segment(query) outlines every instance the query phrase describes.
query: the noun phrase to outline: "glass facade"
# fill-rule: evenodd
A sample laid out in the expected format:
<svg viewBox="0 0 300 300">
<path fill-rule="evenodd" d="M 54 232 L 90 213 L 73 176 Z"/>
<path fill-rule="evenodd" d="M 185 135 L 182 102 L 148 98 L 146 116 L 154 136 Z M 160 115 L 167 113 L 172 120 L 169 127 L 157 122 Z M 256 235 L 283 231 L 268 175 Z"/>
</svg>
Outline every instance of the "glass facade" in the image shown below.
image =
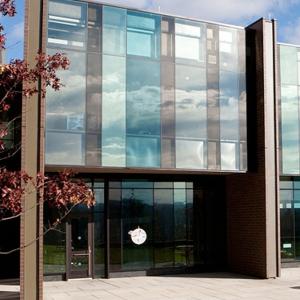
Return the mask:
<svg viewBox="0 0 300 300">
<path fill-rule="evenodd" d="M 300 78 L 300 48 L 289 46 L 281 45 L 279 46 L 280 58 L 280 85 L 281 89 L 280 110 L 281 111 L 280 118 L 281 140 L 280 138 L 281 146 L 281 173 L 284 175 L 300 174 L 300 145 L 299 114 Z"/>
<path fill-rule="evenodd" d="M 111 266 L 111 271 L 132 271 L 149 269 L 158 267 L 191 266 L 194 264 L 193 234 L 194 230 L 192 223 L 192 215 L 188 212 L 193 211 L 194 191 L 192 182 L 162 182 L 128 180 L 120 182 L 114 182 L 110 183 L 109 190 L 111 222 L 110 230 Z M 146 231 L 147 235 L 147 239 L 145 243 L 139 246 L 135 245 L 132 241 L 128 232 L 139 227 Z"/>
<path fill-rule="evenodd" d="M 223 178 L 211 176 L 208 178 L 202 178 L 201 182 L 192 178 L 188 181 L 174 181 L 146 179 L 120 179 L 115 181 L 103 179 L 86 179 L 95 195 L 96 203 L 92 209 L 82 205 L 75 207 L 57 229 L 47 233 L 44 238 L 44 275 L 64 275 L 68 278 L 85 277 L 105 277 L 107 268 L 109 273 L 145 271 L 169 270 L 173 268 L 200 268 L 211 264 L 221 266 L 225 264 L 226 234 L 225 229 L 226 220 Z M 44 224 L 46 229 L 48 224 L 56 220 L 59 212 L 52 208 L 45 206 Z M 134 243 L 130 232 L 139 228 L 146 232 L 147 237 L 145 242 L 139 245 Z M 210 218 L 213 213 L 217 221 Z M 106 250 L 109 254 L 107 261 Z"/>
<path fill-rule="evenodd" d="M 299 99 L 300 95 L 300 48 L 293 46 L 283 45 L 279 45 L 280 79 L 280 158 L 281 177 L 280 186 L 280 213 L 281 235 L 281 257 L 283 262 L 291 262 L 300 260 L 300 178 L 296 176 L 300 175 L 300 145 L 299 108 L 300 103 Z M 288 175 L 294 177 L 283 177 Z"/>
<path fill-rule="evenodd" d="M 149 168 L 211 170 L 220 171 L 243 171 L 247 170 L 246 133 L 245 51 L 245 33 L 243 29 L 232 28 L 194 21 L 79 1 L 57 0 L 49 0 L 47 53 L 61 51 L 67 54 L 71 61 L 70 70 L 59 74 L 65 86 L 58 94 L 51 91 L 47 94 L 46 121 L 46 165 Z"/>
<path fill-rule="evenodd" d="M 126 131 L 126 148 L 127 166 L 136 167 L 160 167 L 160 67 L 158 62 L 154 61 L 142 60 L 135 58 L 131 58 L 127 60 L 127 103 L 126 108 L 127 112 L 126 121 L 127 126 Z"/>
<path fill-rule="evenodd" d="M 292 178 L 282 178 L 280 185 L 280 213 L 281 235 L 281 257 L 284 262 L 293 261 L 297 260 L 300 261 L 300 177 L 294 177 Z"/>
</svg>

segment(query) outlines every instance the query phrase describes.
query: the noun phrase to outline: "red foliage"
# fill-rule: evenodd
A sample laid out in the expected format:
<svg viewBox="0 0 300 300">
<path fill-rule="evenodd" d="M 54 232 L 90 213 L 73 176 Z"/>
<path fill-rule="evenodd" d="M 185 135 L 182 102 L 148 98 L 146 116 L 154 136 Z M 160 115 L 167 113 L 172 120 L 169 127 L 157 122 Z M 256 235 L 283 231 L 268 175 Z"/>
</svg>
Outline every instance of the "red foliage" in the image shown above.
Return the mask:
<svg viewBox="0 0 300 300">
<path fill-rule="evenodd" d="M 17 171 L 13 172 L 2 169 L 0 172 L 0 194 L 1 198 L 0 205 L 0 217 L 7 213 L 16 214 L 21 211 L 21 199 L 25 192 L 25 186 L 30 182 L 32 182 L 32 178 L 25 173 L 21 171 Z"/>
<path fill-rule="evenodd" d="M 8 111 L 16 98 L 16 95 L 21 92 L 18 87 L 22 86 L 22 94 L 27 97 L 31 96 L 34 94 L 38 93 L 38 86 L 37 84 L 41 78 L 43 84 L 41 90 L 41 96 L 45 98 L 46 88 L 50 87 L 56 91 L 60 89 L 63 85 L 57 75 L 57 71 L 61 69 L 65 70 L 68 68 L 70 63 L 67 57 L 62 53 L 57 53 L 53 55 L 47 55 L 43 53 L 36 56 L 36 65 L 32 68 L 23 60 L 15 59 L 9 64 L 0 66 L 0 84 L 2 97 L 0 100 L 0 113 L 3 112 Z M 4 145 L 3 140 L 1 140 L 4 136 L 0 136 L 0 148 L 3 149 Z"/>
<path fill-rule="evenodd" d="M 69 170 L 64 170 L 66 171 L 57 174 L 50 177 L 44 177 L 39 174 L 39 181 L 42 180 L 44 188 L 44 198 L 47 199 L 48 206 L 63 209 L 64 209 L 71 205 L 84 204 L 89 207 L 93 206 L 95 201 L 93 194 L 91 190 L 88 186 L 83 180 L 74 178 L 74 173 Z"/>
<path fill-rule="evenodd" d="M 11 17 L 13 17 L 16 13 L 15 1 L 13 0 L 0 0 L 0 13 L 5 16 L 7 15 Z"/>
<path fill-rule="evenodd" d="M 45 97 L 46 89 L 49 86 L 55 90 L 59 90 L 62 84 L 56 73 L 60 69 L 64 70 L 68 68 L 70 63 L 67 57 L 61 53 L 57 53 L 53 55 L 47 55 L 43 53 L 36 56 L 36 64 L 32 69 L 24 60 L 16 59 L 9 64 L 3 65 L 0 71 L 0 85 L 6 95 L 0 100 L 0 112 L 9 110 L 10 104 L 18 92 L 17 87 L 23 83 L 23 87 L 22 91 L 23 95 L 27 97 L 32 95 L 38 93 L 38 88 L 37 83 L 40 79 L 44 82 L 42 89 L 41 88 L 42 97 Z"/>
<path fill-rule="evenodd" d="M 4 32 L 3 34 L 4 28 L 0 23 L 0 52 L 1 50 L 1 49 L 5 49 L 5 45 L 6 39 Z"/>
<path fill-rule="evenodd" d="M 15 5 L 14 0 L 0 0 L 0 14 L 4 15 L 2 16 L 6 16 L 13 17 L 16 13 L 16 9 Z M 6 40 L 4 32 L 3 34 L 4 28 L 0 23 L 0 49 L 4 49 L 5 47 L 5 42 Z"/>
<path fill-rule="evenodd" d="M 95 200 L 92 192 L 85 182 L 79 179 L 74 179 L 74 174 L 70 171 L 67 170 L 58 174 L 47 177 L 39 174 L 35 180 L 26 173 L 22 171 L 9 171 L 3 168 L 0 172 L 0 195 L 1 199 L 0 204 L 0 219 L 8 215 L 16 215 L 21 213 L 22 209 L 22 199 L 25 193 L 35 193 L 41 191 L 44 193 L 44 198 L 48 202 L 49 206 L 57 208 L 61 210 L 65 210 L 77 204 L 84 204 L 89 207 L 94 205 Z"/>
</svg>

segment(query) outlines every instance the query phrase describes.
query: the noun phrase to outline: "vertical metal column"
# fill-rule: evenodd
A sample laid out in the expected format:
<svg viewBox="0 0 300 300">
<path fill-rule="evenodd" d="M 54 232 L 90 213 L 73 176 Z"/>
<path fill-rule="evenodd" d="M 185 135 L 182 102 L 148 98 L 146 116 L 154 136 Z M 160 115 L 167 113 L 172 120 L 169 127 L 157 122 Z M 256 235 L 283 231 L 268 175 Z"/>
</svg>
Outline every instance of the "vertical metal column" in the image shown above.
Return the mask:
<svg viewBox="0 0 300 300">
<path fill-rule="evenodd" d="M 43 248 L 43 201 L 34 193 L 28 193 L 24 196 L 22 206 L 24 213 L 21 217 L 20 234 L 20 299 L 29 300 L 43 299 Z M 22 106 L 22 136 L 21 159 L 21 168 L 31 176 L 35 178 L 38 172 L 43 172 L 44 167 L 43 162 L 44 145 L 43 136 L 43 102 L 40 93 L 28 98 L 23 97 Z M 27 0 L 25 7 L 25 28 L 24 57 L 30 66 L 34 66 L 36 62 L 35 58 L 38 52 L 43 50 L 42 45 L 43 30 L 45 22 L 43 18 L 44 4 L 44 0 Z M 40 81 L 37 88 L 42 86 Z"/>
<path fill-rule="evenodd" d="M 104 211 L 105 227 L 105 275 L 104 273 L 105 278 L 109 278 L 110 276 L 110 226 L 109 207 L 109 182 L 107 178 L 106 178 L 104 182 L 104 207 L 105 213 Z"/>
</svg>

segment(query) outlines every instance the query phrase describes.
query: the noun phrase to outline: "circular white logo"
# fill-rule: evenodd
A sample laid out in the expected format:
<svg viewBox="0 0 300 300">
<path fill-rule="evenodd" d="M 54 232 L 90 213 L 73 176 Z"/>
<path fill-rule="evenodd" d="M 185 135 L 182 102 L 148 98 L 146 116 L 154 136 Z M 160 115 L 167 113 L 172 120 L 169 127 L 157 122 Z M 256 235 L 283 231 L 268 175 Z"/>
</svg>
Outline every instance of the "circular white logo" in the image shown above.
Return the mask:
<svg viewBox="0 0 300 300">
<path fill-rule="evenodd" d="M 139 245 L 143 244 L 146 240 L 147 239 L 147 235 L 145 231 L 139 227 L 133 230 L 128 232 L 128 233 L 131 237 L 131 239 L 135 244 Z"/>
</svg>

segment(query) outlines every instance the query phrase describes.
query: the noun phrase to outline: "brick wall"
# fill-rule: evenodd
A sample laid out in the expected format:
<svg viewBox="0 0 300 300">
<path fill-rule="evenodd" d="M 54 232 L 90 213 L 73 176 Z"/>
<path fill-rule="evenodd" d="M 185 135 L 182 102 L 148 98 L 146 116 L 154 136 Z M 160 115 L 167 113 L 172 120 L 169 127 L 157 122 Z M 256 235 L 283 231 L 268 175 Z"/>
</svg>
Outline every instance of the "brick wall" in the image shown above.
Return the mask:
<svg viewBox="0 0 300 300">
<path fill-rule="evenodd" d="M 276 253 L 277 247 L 275 234 L 277 214 L 275 213 L 276 203 L 276 174 L 269 175 L 270 171 L 276 173 L 276 149 L 272 143 L 270 137 L 274 132 L 275 124 L 274 119 L 268 119 L 267 115 L 273 117 L 270 113 L 274 104 L 274 95 L 268 91 L 270 87 L 270 78 L 266 78 L 266 55 L 270 55 L 267 51 L 267 47 L 273 47 L 265 42 L 265 20 L 260 20 L 247 28 L 247 43 L 248 49 L 247 66 L 247 88 L 248 96 L 247 100 L 248 130 L 248 167 L 249 171 L 245 174 L 229 175 L 226 180 L 227 190 L 227 207 L 228 253 L 228 264 L 231 271 L 265 278 L 274 277 L 278 274 Z M 271 26 L 270 21 L 266 26 Z"/>
</svg>

